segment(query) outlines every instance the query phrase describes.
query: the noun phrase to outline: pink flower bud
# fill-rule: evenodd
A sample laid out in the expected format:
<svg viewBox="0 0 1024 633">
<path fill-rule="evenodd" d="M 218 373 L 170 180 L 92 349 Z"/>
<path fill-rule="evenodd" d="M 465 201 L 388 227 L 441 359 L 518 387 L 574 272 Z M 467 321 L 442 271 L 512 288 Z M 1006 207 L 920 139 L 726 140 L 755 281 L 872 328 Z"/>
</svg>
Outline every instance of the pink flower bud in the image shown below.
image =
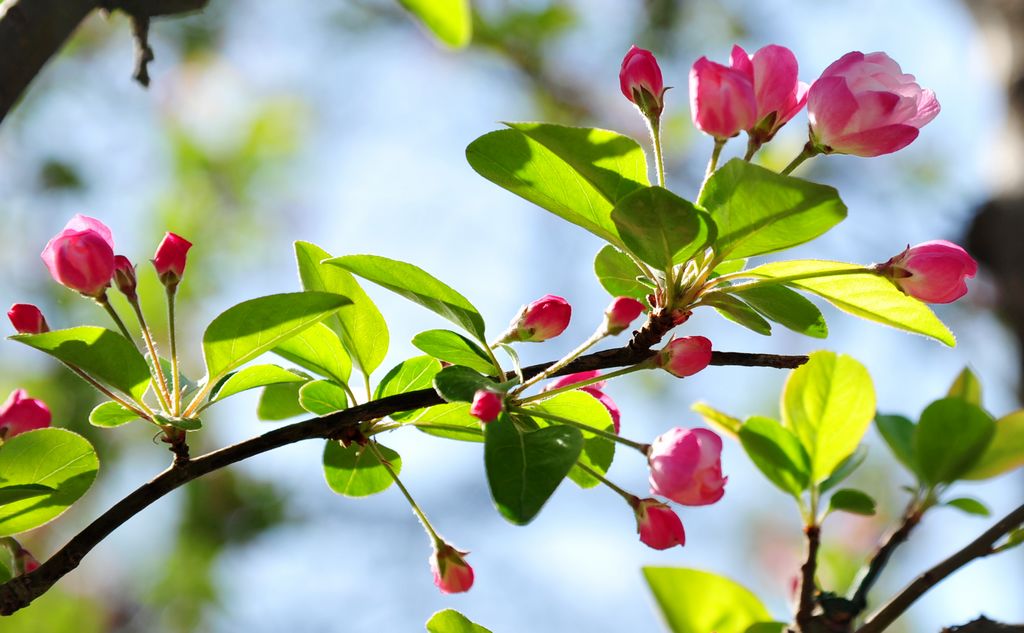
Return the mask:
<svg viewBox="0 0 1024 633">
<path fill-rule="evenodd" d="M 494 421 L 504 409 L 504 404 L 502 395 L 489 389 L 480 389 L 475 392 L 473 401 L 469 411 L 471 415 L 477 418 L 482 422 L 487 423 Z"/>
<path fill-rule="evenodd" d="M 693 375 L 701 371 L 709 365 L 712 355 L 712 345 L 710 340 L 702 336 L 688 336 L 674 339 L 659 352 L 655 361 L 657 366 L 680 378 Z"/>
<path fill-rule="evenodd" d="M 25 432 L 50 426 L 51 420 L 51 413 L 47 406 L 40 400 L 29 398 L 27 392 L 22 389 L 18 389 L 11 393 L 7 401 L 0 405 L 0 439 L 8 439 Z"/>
<path fill-rule="evenodd" d="M 168 231 L 159 245 L 152 261 L 161 281 L 165 286 L 172 287 L 176 286 L 183 276 L 186 264 L 186 255 L 192 244 L 183 238 Z"/>
<path fill-rule="evenodd" d="M 905 293 L 924 302 L 933 303 L 950 303 L 967 294 L 966 278 L 973 278 L 977 271 L 977 263 L 964 249 L 953 243 L 943 240 L 936 240 L 923 243 L 907 249 L 884 264 L 878 267 L 879 271 L 887 276 Z"/>
<path fill-rule="evenodd" d="M 120 292 L 121 292 L 130 300 L 134 301 L 137 297 L 136 291 L 137 285 L 136 270 L 128 258 L 122 255 L 118 255 L 113 259 L 115 264 L 113 277 L 114 283 Z"/>
<path fill-rule="evenodd" d="M 757 121 L 757 105 L 752 78 L 744 72 L 709 60 L 705 57 L 701 57 L 694 64 L 690 71 L 689 80 L 691 115 L 695 126 L 702 131 L 720 140 L 734 136 L 741 131 L 753 128 Z"/>
<path fill-rule="evenodd" d="M 37 334 L 49 331 L 48 325 L 44 317 L 39 308 L 31 304 L 14 304 L 9 310 L 7 314 L 12 324 L 17 332 L 23 334 Z"/>
<path fill-rule="evenodd" d="M 615 433 L 619 434 L 621 413 L 618 407 L 611 397 L 603 392 L 606 381 L 599 381 L 582 387 L 579 389 L 598 399 L 607 409 L 612 419 Z M 543 388 L 542 392 L 550 391 L 595 378 L 600 375 L 600 370 L 591 370 L 567 375 L 557 378 Z"/>
<path fill-rule="evenodd" d="M 638 501 L 634 509 L 637 523 L 637 529 L 641 542 L 654 549 L 663 550 L 679 545 L 685 545 L 685 533 L 681 520 L 667 505 L 652 498 L 646 498 Z"/>
<path fill-rule="evenodd" d="M 571 317 L 571 306 L 564 298 L 549 294 L 523 307 L 500 340 L 504 342 L 541 342 L 559 335 L 567 328 Z"/>
<path fill-rule="evenodd" d="M 639 107 L 645 116 L 656 117 L 661 114 L 664 104 L 663 97 L 665 90 L 661 71 L 656 59 L 651 52 L 633 45 L 623 59 L 619 75 L 621 91 L 627 99 Z"/>
<path fill-rule="evenodd" d="M 101 295 L 109 285 L 114 269 L 113 241 L 109 228 L 96 219 L 82 215 L 75 215 L 67 224 L 62 231 L 48 242 L 42 253 L 42 258 L 53 278 L 64 286 L 88 296 L 96 297 Z"/>
<path fill-rule="evenodd" d="M 765 46 L 749 56 L 743 48 L 737 45 L 732 50 L 731 67 L 743 73 L 751 80 L 754 90 L 756 105 L 755 124 L 748 130 L 760 144 L 769 141 L 779 129 L 799 112 L 807 102 L 808 84 L 798 81 L 798 65 L 795 55 L 787 48 L 776 45 Z"/>
<path fill-rule="evenodd" d="M 40 567 L 39 561 L 27 550 L 21 548 L 15 555 L 15 562 L 23 571 L 23 573 L 28 574 L 33 572 Z"/>
<path fill-rule="evenodd" d="M 722 498 L 727 478 L 722 476 L 721 461 L 722 441 L 718 435 L 707 429 L 684 429 L 676 427 L 655 439 L 648 453 L 651 491 L 683 505 L 695 506 L 712 504 Z"/>
<path fill-rule="evenodd" d="M 474 574 L 472 569 L 464 559 L 468 552 L 460 552 L 444 542 L 433 554 L 430 559 L 430 565 L 434 578 L 434 584 L 444 593 L 459 593 L 468 591 L 472 586 L 474 579 Z"/>
<path fill-rule="evenodd" d="M 608 333 L 612 335 L 616 335 L 628 329 L 632 322 L 644 312 L 644 305 L 635 299 L 628 297 L 616 297 L 605 311 L 605 328 Z"/>
<path fill-rule="evenodd" d="M 940 107 L 933 91 L 920 88 L 913 75 L 903 73 L 899 65 L 883 52 L 866 54 L 854 51 L 846 54 L 827 68 L 809 90 L 808 109 L 812 144 L 820 151 L 827 153 L 840 153 L 871 157 L 894 152 L 908 145 L 917 138 L 920 129 L 939 113 Z"/>
</svg>

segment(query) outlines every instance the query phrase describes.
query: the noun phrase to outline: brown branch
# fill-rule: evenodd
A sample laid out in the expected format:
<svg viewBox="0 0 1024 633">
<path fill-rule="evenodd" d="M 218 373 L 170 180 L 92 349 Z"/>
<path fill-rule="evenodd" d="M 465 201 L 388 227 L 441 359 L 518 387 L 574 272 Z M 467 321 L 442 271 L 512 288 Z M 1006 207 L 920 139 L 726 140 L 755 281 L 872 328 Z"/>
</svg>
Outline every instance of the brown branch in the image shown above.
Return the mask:
<svg viewBox="0 0 1024 633">
<path fill-rule="evenodd" d="M 982 615 L 967 624 L 943 629 L 942 633 L 1024 633 L 1024 625 L 1011 625 L 993 621 Z"/>
<path fill-rule="evenodd" d="M 384 417 L 395 412 L 413 410 L 443 403 L 434 390 L 425 389 L 383 398 L 325 416 L 294 423 L 188 461 L 176 460 L 175 464 L 128 495 L 92 522 L 32 573 L 17 577 L 0 586 L 0 615 L 8 615 L 26 606 L 46 591 L 65 575 L 75 569 L 87 553 L 118 527 L 157 500 L 185 483 L 211 472 L 262 453 L 303 440 L 344 437 L 346 432 L 362 422 Z M 581 357 L 556 374 L 561 375 L 592 369 L 602 369 L 635 364 L 655 353 L 626 347 L 596 353 Z M 713 352 L 712 364 L 793 368 L 807 362 L 807 356 L 784 356 L 727 352 Z M 524 375 L 532 376 L 546 368 L 550 362 L 523 368 Z"/>
<path fill-rule="evenodd" d="M 798 631 L 806 632 L 811 630 L 809 625 L 813 619 L 816 593 L 816 585 L 815 580 L 818 552 L 820 545 L 820 527 L 816 525 L 807 525 L 804 529 L 807 540 L 807 557 L 805 563 L 801 566 L 802 576 L 798 609 L 795 618 Z"/>
<path fill-rule="evenodd" d="M 1024 505 L 1021 505 L 995 524 L 972 542 L 942 562 L 922 574 L 880 610 L 872 616 L 858 629 L 856 633 L 879 633 L 884 630 L 909 608 L 913 603 L 931 588 L 962 567 L 975 560 L 992 554 L 994 543 L 1024 522 Z"/>
<path fill-rule="evenodd" d="M 873 557 L 865 574 L 851 600 L 854 611 L 851 615 L 855 616 L 866 609 L 868 593 L 896 549 L 908 539 L 910 533 L 920 522 L 923 513 L 916 500 L 911 502 L 904 514 L 901 524 L 886 540 Z"/>
<path fill-rule="evenodd" d="M 158 16 L 185 13 L 202 9 L 209 0 L 4 0 L 0 9 L 0 122 L 5 118 L 43 67 L 61 48 L 71 35 L 92 11 L 99 9 L 113 10 L 119 9 L 140 19 Z"/>
</svg>

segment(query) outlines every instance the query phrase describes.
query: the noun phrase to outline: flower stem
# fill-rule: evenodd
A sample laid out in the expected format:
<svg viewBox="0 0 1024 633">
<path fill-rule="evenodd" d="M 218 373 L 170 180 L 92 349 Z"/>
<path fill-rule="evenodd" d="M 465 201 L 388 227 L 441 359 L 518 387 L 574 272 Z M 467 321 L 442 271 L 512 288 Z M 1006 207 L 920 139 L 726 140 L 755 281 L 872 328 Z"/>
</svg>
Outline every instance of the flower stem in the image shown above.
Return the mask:
<svg viewBox="0 0 1024 633">
<path fill-rule="evenodd" d="M 608 335 L 605 327 L 602 325 L 594 334 L 575 349 L 570 352 L 563 358 L 521 384 L 510 392 L 510 397 L 514 397 L 531 386 L 545 379 L 566 366 Z"/>
<path fill-rule="evenodd" d="M 656 115 L 648 118 L 648 125 L 651 136 L 659 186 L 664 188 L 666 185 L 665 171 L 660 131 L 660 115 Z"/>
<path fill-rule="evenodd" d="M 374 454 L 383 467 L 388 471 L 395 483 L 407 500 L 413 511 L 419 519 L 430 536 L 438 546 L 442 545 L 444 542 L 432 526 L 424 513 L 420 508 L 383 455 L 375 443 L 371 441 L 366 445 Z"/>
<path fill-rule="evenodd" d="M 635 449 L 646 455 L 650 445 L 637 442 L 624 438 L 612 432 L 607 431 L 567 418 L 536 409 L 528 409 L 521 407 L 510 407 L 510 411 L 541 418 L 571 426 L 594 434 L 630 447 Z"/>
<path fill-rule="evenodd" d="M 105 291 L 102 295 L 94 298 L 95 301 L 105 310 L 115 323 L 122 335 L 128 340 L 134 343 L 134 340 L 123 321 L 120 317 L 116 310 L 110 303 Z"/>
<path fill-rule="evenodd" d="M 647 368 L 643 362 L 642 363 L 624 368 L 605 374 L 550 390 L 521 399 L 519 403 L 526 403 L 549 398 L 570 391 L 577 390 L 592 384 L 631 373 L 638 370 Z"/>
<path fill-rule="evenodd" d="M 744 283 L 725 287 L 716 291 L 725 294 L 740 292 L 763 285 L 782 284 L 808 279 L 859 274 L 872 274 L 871 270 L 862 266 L 854 266 L 850 268 L 832 270 L 824 273 L 820 272 L 805 273 L 779 277 L 760 278 Z M 702 297 L 711 294 L 712 289 L 724 282 L 750 276 L 741 272 L 734 275 L 722 276 L 708 282 L 700 294 Z"/>
<path fill-rule="evenodd" d="M 578 461 L 577 466 L 582 470 L 602 483 L 618 494 L 632 507 L 639 501 L 638 497 L 626 491 L 603 476 L 594 469 Z"/>
<path fill-rule="evenodd" d="M 705 182 L 707 181 L 717 168 L 718 161 L 723 148 L 728 140 L 727 138 L 715 138 L 714 147 L 705 172 Z"/>
<path fill-rule="evenodd" d="M 160 364 L 160 358 L 154 343 L 139 302 L 137 299 L 133 300 L 129 300 L 136 314 L 144 340 L 150 355 L 151 367 L 157 385 L 154 389 L 164 409 L 169 413 L 176 414 L 171 404 L 170 394 L 162 368 Z"/>
<path fill-rule="evenodd" d="M 173 406 L 175 415 L 180 415 L 181 407 L 181 388 L 179 374 L 179 363 L 176 342 L 175 305 L 176 289 L 175 285 L 166 287 L 170 352 L 171 358 L 172 372 Z"/>
<path fill-rule="evenodd" d="M 91 377 L 83 370 L 72 364 L 62 361 L 64 365 L 109 399 L 137 415 L 141 418 L 152 422 L 152 411 L 143 403 L 139 403 L 142 407 L 146 409 L 145 411 L 133 405 L 113 392 Z"/>
<path fill-rule="evenodd" d="M 813 144 L 809 141 L 804 147 L 801 153 L 794 158 L 781 172 L 782 175 L 788 175 L 793 171 L 801 164 L 808 159 L 822 152 L 815 148 Z"/>
<path fill-rule="evenodd" d="M 754 136 L 749 136 L 748 141 L 747 150 L 744 157 L 744 161 L 750 162 L 756 153 L 760 148 L 761 144 L 755 140 Z"/>
</svg>

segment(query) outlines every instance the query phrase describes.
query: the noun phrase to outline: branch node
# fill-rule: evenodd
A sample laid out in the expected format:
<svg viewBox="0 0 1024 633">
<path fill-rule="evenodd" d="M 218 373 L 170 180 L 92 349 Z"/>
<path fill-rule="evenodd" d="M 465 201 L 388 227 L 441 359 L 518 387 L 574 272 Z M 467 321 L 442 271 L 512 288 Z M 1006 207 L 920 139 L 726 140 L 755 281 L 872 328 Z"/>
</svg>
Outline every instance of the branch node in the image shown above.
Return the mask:
<svg viewBox="0 0 1024 633">
<path fill-rule="evenodd" d="M 148 39 L 150 20 L 149 15 L 131 14 L 130 18 L 133 37 L 135 44 L 135 69 L 133 73 L 133 78 L 144 87 L 148 87 L 150 82 L 148 67 L 149 63 L 154 60 L 155 56 Z"/>
</svg>

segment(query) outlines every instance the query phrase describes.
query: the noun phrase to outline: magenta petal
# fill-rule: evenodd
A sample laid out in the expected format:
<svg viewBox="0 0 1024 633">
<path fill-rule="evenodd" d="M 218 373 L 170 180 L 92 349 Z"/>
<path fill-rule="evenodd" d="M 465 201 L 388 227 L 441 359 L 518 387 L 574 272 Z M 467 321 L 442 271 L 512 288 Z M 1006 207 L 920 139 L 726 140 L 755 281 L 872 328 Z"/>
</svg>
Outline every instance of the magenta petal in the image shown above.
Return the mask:
<svg viewBox="0 0 1024 633">
<path fill-rule="evenodd" d="M 795 55 L 787 48 L 776 45 L 768 45 L 755 52 L 752 59 L 753 75 L 757 105 L 757 115 L 758 121 L 773 112 L 782 113 L 788 109 L 794 94 L 794 88 L 798 82 L 798 65 Z"/>
<path fill-rule="evenodd" d="M 743 48 L 738 45 L 734 45 L 731 52 L 730 64 L 732 68 L 746 74 L 753 82 L 754 76 L 754 68 L 751 59 Z"/>
<path fill-rule="evenodd" d="M 899 123 L 844 136 L 835 139 L 832 145 L 837 152 L 865 157 L 874 157 L 894 152 L 905 147 L 914 141 L 919 134 L 919 129 Z"/>
<path fill-rule="evenodd" d="M 808 91 L 807 105 L 810 124 L 816 139 L 823 144 L 832 145 L 832 140 L 843 132 L 851 118 L 855 115 L 858 107 L 857 100 L 842 77 L 822 77 L 812 84 Z"/>
<path fill-rule="evenodd" d="M 80 214 L 76 214 L 67 224 L 64 230 L 77 232 L 86 231 L 93 231 L 99 234 L 113 250 L 114 244 L 111 230 L 102 222 L 94 218 Z"/>
<path fill-rule="evenodd" d="M 858 51 L 853 51 L 844 55 L 826 68 L 821 75 L 821 79 L 842 74 L 846 71 L 860 63 L 865 58 L 864 54 Z"/>
</svg>

